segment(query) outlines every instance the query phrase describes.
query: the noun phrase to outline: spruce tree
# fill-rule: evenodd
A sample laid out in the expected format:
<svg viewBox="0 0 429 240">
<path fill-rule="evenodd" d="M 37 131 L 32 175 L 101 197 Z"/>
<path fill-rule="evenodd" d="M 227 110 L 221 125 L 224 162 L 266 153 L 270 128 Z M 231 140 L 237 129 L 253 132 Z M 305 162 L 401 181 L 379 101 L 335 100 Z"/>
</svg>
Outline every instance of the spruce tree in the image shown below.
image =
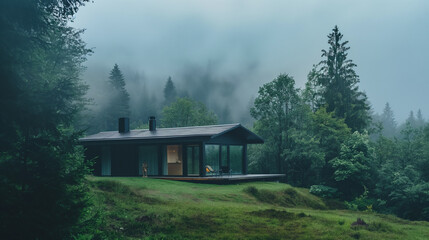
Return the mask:
<svg viewBox="0 0 429 240">
<path fill-rule="evenodd" d="M 424 121 L 423 115 L 421 111 L 421 109 L 418 109 L 416 122 L 416 126 L 419 128 L 423 128 L 425 124 L 425 119 Z"/>
<path fill-rule="evenodd" d="M 164 90 L 164 98 L 165 100 L 164 105 L 168 105 L 175 101 L 177 97 L 177 92 L 171 77 L 169 77 L 166 83 Z"/>
<path fill-rule="evenodd" d="M 129 105 L 130 99 L 129 95 L 125 87 L 126 85 L 124 77 L 122 73 L 117 64 L 115 64 L 112 70 L 111 70 L 108 83 L 111 90 L 111 97 L 109 103 L 104 111 L 105 117 L 104 116 L 105 126 L 105 130 L 117 130 L 117 124 L 118 118 L 123 117 L 130 117 L 130 109 Z"/>
<path fill-rule="evenodd" d="M 416 122 L 417 122 L 413 111 L 410 111 L 408 118 L 406 120 L 406 124 L 409 123 L 412 128 L 416 128 Z"/>
<path fill-rule="evenodd" d="M 381 116 L 380 115 L 380 119 L 382 126 L 382 134 L 383 136 L 391 138 L 395 136 L 396 132 L 397 124 L 394 117 L 394 114 L 389 104 L 390 103 L 386 103 L 385 107 Z"/>
<path fill-rule="evenodd" d="M 349 41 L 342 41 L 343 36 L 340 32 L 336 25 L 328 37 L 329 50 L 322 50 L 322 57 L 326 58 L 318 64 L 317 81 L 317 85 L 322 88 L 320 92 L 322 98 L 328 112 L 333 112 L 336 117 L 345 119 L 345 123 L 354 131 L 361 131 L 367 127 L 370 119 L 369 110 L 370 108 L 368 103 L 366 94 L 358 90 L 359 77 L 354 70 L 356 66 L 351 59 L 347 59 L 349 47 L 347 45 Z"/>
</svg>

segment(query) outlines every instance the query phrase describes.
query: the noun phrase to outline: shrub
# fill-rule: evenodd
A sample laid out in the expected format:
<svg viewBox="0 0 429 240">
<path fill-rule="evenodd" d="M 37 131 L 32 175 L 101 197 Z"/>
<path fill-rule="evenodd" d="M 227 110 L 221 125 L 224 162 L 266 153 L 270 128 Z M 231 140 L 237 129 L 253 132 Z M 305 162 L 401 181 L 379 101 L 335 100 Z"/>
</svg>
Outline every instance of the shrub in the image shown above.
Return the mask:
<svg viewBox="0 0 429 240">
<path fill-rule="evenodd" d="M 372 198 L 369 198 L 368 195 L 368 191 L 365 187 L 365 191 L 361 196 L 357 197 L 351 201 L 349 202 L 346 201 L 345 204 L 346 205 L 348 209 L 353 210 L 365 211 L 372 212 L 373 210 L 373 206 L 377 206 L 377 200 Z"/>
<path fill-rule="evenodd" d="M 312 185 L 310 188 L 309 192 L 314 195 L 325 198 L 334 198 L 338 196 L 338 191 L 336 188 L 328 187 L 330 186 L 318 185 Z"/>
</svg>

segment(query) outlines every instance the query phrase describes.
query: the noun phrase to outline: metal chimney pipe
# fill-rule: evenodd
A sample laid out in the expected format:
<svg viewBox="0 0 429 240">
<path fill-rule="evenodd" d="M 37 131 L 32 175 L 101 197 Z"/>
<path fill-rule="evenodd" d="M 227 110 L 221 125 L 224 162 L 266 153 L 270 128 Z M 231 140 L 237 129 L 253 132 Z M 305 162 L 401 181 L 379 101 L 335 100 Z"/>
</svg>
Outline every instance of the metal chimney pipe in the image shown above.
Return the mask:
<svg viewBox="0 0 429 240">
<path fill-rule="evenodd" d="M 129 118 L 128 118 L 122 117 L 124 118 L 119 118 L 118 123 L 118 129 L 119 133 L 128 133 L 130 131 L 129 128 Z"/>
<path fill-rule="evenodd" d="M 156 120 L 154 116 L 150 116 L 149 119 L 149 131 L 156 131 Z"/>
</svg>

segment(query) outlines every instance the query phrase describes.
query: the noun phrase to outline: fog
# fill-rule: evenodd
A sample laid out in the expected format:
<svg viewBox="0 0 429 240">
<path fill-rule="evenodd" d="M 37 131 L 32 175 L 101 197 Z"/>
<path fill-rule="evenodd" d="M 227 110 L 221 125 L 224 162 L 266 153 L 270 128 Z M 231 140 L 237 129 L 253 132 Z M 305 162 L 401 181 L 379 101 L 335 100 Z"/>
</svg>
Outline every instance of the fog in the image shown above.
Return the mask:
<svg viewBox="0 0 429 240">
<path fill-rule="evenodd" d="M 127 87 L 132 97 L 139 94 L 140 89 L 145 89 L 150 98 L 163 99 L 163 87 L 170 75 L 178 90 L 206 103 L 209 108 L 230 113 L 230 122 L 242 121 L 244 115 L 248 114 L 249 103 L 257 94 L 258 88 L 281 73 L 286 73 L 294 77 L 298 87 L 303 87 L 308 73 L 321 59 L 321 50 L 328 48 L 327 35 L 336 24 L 350 45 L 349 57 L 358 65 L 356 71 L 360 78 L 360 89 L 366 92 L 375 112 L 381 112 L 386 102 L 390 102 L 399 123 L 405 120 L 411 110 L 421 109 L 425 118 L 429 112 L 428 98 L 429 80 L 426 71 L 429 52 L 429 1 L 246 1 L 131 1 L 97 0 L 80 9 L 72 26 L 87 29 L 83 37 L 94 53 L 87 61 L 87 71 L 83 77 L 91 86 L 90 96 L 102 100 L 103 92 L 97 91 L 107 79 L 110 70 L 116 62 L 125 75 Z"/>
</svg>

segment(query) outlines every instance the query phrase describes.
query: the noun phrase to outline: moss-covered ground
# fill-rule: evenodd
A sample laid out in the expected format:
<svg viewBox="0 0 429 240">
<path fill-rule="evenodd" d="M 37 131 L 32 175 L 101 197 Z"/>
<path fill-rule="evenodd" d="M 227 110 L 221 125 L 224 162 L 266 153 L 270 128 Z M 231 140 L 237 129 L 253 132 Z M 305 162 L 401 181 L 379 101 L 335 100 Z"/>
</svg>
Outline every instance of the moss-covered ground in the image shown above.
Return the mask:
<svg viewBox="0 0 429 240">
<path fill-rule="evenodd" d="M 92 238 L 109 239 L 295 239 L 429 239 L 429 223 L 408 221 L 389 215 L 384 215 L 371 212 L 360 212 L 345 210 L 340 202 L 323 200 L 310 194 L 307 189 L 294 188 L 286 184 L 270 182 L 252 182 L 230 185 L 223 185 L 201 184 L 145 178 L 126 178 L 88 177 L 92 194 L 99 216 L 98 231 Z M 351 225 L 358 218 L 363 219 L 369 226 L 352 227 Z"/>
</svg>

